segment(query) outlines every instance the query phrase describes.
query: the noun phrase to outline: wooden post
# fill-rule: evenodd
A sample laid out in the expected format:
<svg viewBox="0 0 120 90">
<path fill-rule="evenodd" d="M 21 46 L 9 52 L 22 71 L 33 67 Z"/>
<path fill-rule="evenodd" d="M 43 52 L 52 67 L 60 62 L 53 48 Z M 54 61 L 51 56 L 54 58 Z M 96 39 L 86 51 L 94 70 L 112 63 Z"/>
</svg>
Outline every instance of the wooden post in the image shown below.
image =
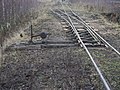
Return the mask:
<svg viewBox="0 0 120 90">
<path fill-rule="evenodd" d="M 0 51 L 0 68 L 2 66 L 3 58 L 3 46 L 1 42 Z"/>
<path fill-rule="evenodd" d="M 32 43 L 33 33 L 33 29 L 32 31 L 33 27 L 31 24 L 30 28 L 31 32 L 31 41 Z"/>
<path fill-rule="evenodd" d="M 0 37 L 1 35 L 0 39 L 1 37 L 0 43 L 1 41 L 0 48 L 0 68 L 2 66 L 3 58 L 3 30 L 1 30 L 1 34 Z"/>
</svg>

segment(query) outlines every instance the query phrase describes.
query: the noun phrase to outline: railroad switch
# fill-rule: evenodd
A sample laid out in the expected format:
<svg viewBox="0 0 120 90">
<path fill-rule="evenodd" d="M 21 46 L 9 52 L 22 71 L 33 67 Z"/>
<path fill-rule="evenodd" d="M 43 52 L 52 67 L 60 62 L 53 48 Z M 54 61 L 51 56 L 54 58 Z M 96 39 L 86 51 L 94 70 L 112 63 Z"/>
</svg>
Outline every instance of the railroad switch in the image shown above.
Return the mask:
<svg viewBox="0 0 120 90">
<path fill-rule="evenodd" d="M 45 45 L 45 39 L 46 39 L 48 35 L 52 35 L 50 33 L 44 32 L 39 33 L 41 34 L 33 35 L 33 26 L 32 25 L 30 26 L 31 30 L 30 28 L 31 32 L 31 39 L 29 41 L 30 44 L 33 44 L 33 38 L 36 37 L 41 37 L 42 41 L 41 39 L 43 45 L 44 43 Z"/>
</svg>

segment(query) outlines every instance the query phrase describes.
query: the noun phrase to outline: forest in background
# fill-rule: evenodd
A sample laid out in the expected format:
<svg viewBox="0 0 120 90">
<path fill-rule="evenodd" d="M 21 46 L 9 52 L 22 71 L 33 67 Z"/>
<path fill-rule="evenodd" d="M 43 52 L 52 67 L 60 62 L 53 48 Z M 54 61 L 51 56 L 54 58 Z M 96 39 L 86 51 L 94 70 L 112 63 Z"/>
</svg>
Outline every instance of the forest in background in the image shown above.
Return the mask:
<svg viewBox="0 0 120 90">
<path fill-rule="evenodd" d="M 8 36 L 10 35 L 8 34 L 15 31 L 14 30 L 22 24 L 24 25 L 24 23 L 30 21 L 31 19 L 31 12 L 30 12 L 33 7 L 36 7 L 37 3 L 38 4 L 37 0 L 0 0 L 0 43 L 2 43 L 2 40 L 3 42 L 5 36 L 9 37 Z"/>
<path fill-rule="evenodd" d="M 105 11 L 105 8 L 107 12 L 115 12 L 120 13 L 120 0 L 67 0 L 70 1 L 72 3 L 79 3 L 83 5 L 83 4 L 86 5 L 90 5 L 96 8 L 104 9 Z"/>
<path fill-rule="evenodd" d="M 107 18 L 108 21 L 120 24 L 120 0 L 66 0 L 72 3 L 70 4 L 75 4 L 81 7 L 85 7 L 83 8 L 86 9 L 91 12 L 91 11 L 95 12 L 93 11 L 97 12 L 96 11 L 98 12 L 106 18 Z"/>
<path fill-rule="evenodd" d="M 38 5 L 38 1 L 41 2 L 50 1 L 57 2 L 61 0 L 0 0 L 0 44 L 3 41 L 5 36 L 7 36 L 8 37 L 10 33 L 14 32 L 17 27 L 17 30 L 19 26 L 22 25 L 27 22 L 30 21 L 33 16 L 33 15 L 31 14 L 35 12 L 30 12 L 32 8 L 37 6 Z M 99 11 L 102 11 L 102 15 L 108 18 L 109 20 L 114 21 L 120 23 L 120 1 L 118 0 L 64 0 L 64 1 L 68 2 L 66 1 L 73 3 L 71 4 L 77 3 L 75 4 L 83 5 L 85 9 L 86 8 L 88 9 L 86 10 L 93 11 L 97 8 L 99 8 Z"/>
</svg>

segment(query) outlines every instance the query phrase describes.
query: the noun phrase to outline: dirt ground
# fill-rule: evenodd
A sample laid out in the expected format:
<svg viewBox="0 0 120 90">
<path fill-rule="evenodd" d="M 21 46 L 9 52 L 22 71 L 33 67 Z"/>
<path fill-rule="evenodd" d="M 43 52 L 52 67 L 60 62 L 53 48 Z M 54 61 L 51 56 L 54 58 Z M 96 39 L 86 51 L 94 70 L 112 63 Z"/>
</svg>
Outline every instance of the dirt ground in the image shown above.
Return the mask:
<svg viewBox="0 0 120 90">
<path fill-rule="evenodd" d="M 96 75 L 95 76 L 94 68 L 88 69 L 88 71 L 83 73 L 83 67 L 82 65 L 86 65 L 84 66 L 86 69 L 89 65 L 90 61 L 86 62 L 90 59 L 87 56 L 86 58 L 80 57 L 84 55 L 86 56 L 85 52 L 80 48 L 78 47 L 72 47 L 70 48 L 49 48 L 34 50 L 7 50 L 7 52 L 5 52 L 5 58 L 3 64 L 2 63 L 3 67 L 1 69 L 1 73 L 0 75 L 1 79 L 0 86 L 1 90 L 20 90 L 18 89 L 27 90 L 74 90 L 83 88 L 83 89 L 87 88 L 91 86 L 92 89 L 93 85 L 98 89 L 95 77 L 99 77 Z M 42 31 L 52 33 L 52 35 L 47 39 L 50 40 L 59 40 L 57 41 L 67 40 L 66 34 L 64 30 L 61 27 L 60 21 L 59 23 L 57 19 L 51 19 L 43 21 L 41 25 L 36 25 L 37 28 L 34 28 L 35 32 L 34 35 L 35 33 L 39 33 Z M 90 77 L 89 76 L 93 77 L 94 84 L 91 83 L 90 82 L 86 77 Z M 29 30 L 25 30 L 27 35 L 29 35 Z M 85 62 L 85 64 L 80 64 L 83 62 Z M 40 27 L 38 30 L 38 26 Z M 87 85 L 88 83 L 88 86 L 85 86 Z"/>
<path fill-rule="evenodd" d="M 80 47 L 66 47 L 62 48 L 39 48 L 38 50 L 34 49 L 30 50 L 24 49 L 26 50 L 19 50 L 15 49 L 11 50 L 6 50 L 4 53 L 4 60 L 0 69 L 0 90 L 93 90 L 93 88 L 95 88 L 94 90 L 103 90 L 101 83 L 96 72 L 92 65 L 90 60 L 83 49 Z M 92 49 L 91 52 L 94 57 L 94 58 L 101 69 L 103 73 L 110 83 L 114 90 L 119 90 L 120 88 L 120 84 L 119 86 L 120 80 L 120 57 L 116 55 L 113 51 L 106 48 L 107 49 Z M 90 25 L 112 45 L 119 51 L 120 51 L 120 40 L 119 42 L 120 36 L 120 28 L 112 24 L 106 22 L 101 16 L 101 15 L 94 13 L 79 11 L 80 12 L 76 12 L 87 22 L 91 24 Z M 69 40 L 69 38 L 67 37 L 65 32 L 61 26 L 61 25 L 60 21 L 53 16 L 50 12 L 49 10 L 45 12 L 44 12 L 46 16 L 45 18 L 39 18 L 39 20 L 35 23 L 33 28 L 34 32 L 34 34 L 37 34 L 41 32 L 48 32 L 52 34 L 46 39 L 49 40 L 57 40 L 55 41 Z M 24 35 L 27 35 L 20 41 L 27 41 L 29 40 L 29 36 L 30 34 L 29 29 L 25 29 L 24 31 Z M 35 38 L 35 40 L 38 39 L 40 40 L 40 38 Z M 91 80 L 89 78 L 90 76 Z M 18 43 L 20 42 L 15 42 Z"/>
</svg>

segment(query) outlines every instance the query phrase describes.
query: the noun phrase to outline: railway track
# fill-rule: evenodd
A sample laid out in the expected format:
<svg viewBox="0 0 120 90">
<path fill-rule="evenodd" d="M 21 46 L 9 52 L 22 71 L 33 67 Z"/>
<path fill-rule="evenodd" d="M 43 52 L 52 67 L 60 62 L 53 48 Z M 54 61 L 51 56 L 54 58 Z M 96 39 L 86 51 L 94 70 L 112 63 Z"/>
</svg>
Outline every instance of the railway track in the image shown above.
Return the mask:
<svg viewBox="0 0 120 90">
<path fill-rule="evenodd" d="M 60 20 L 64 30 L 66 31 L 66 35 L 68 36 L 69 40 L 67 41 L 48 41 L 48 40 L 43 43 L 41 40 L 33 43 L 32 44 L 24 42 L 23 43 L 15 44 L 9 47 L 17 49 L 24 49 L 22 50 L 29 49 L 38 50 L 40 47 L 40 49 L 43 48 L 68 47 L 72 47 L 76 46 L 84 48 L 84 49 L 88 55 L 91 61 L 83 61 L 82 60 L 77 62 L 77 64 L 75 63 L 74 62 L 73 66 L 76 65 L 75 68 L 71 68 L 76 71 L 76 67 L 78 71 L 77 76 L 75 76 L 71 79 L 76 82 L 74 83 L 76 84 L 72 85 L 72 80 L 70 80 L 69 80 L 65 82 L 69 85 L 65 86 L 73 88 L 69 90 L 74 90 L 74 86 L 76 90 L 112 90 L 111 86 L 108 81 L 103 74 L 101 70 L 95 61 L 90 52 L 90 49 L 106 48 L 111 49 L 117 53 L 119 55 L 120 55 L 119 51 L 118 51 L 113 47 L 104 39 L 97 33 L 95 32 L 93 28 L 92 28 L 80 17 L 73 11 L 72 10 L 69 6 L 65 5 L 62 4 L 63 9 L 51 10 L 54 15 Z M 96 85 L 93 79 L 96 79 L 93 77 L 99 77 L 100 81 L 100 85 L 98 88 L 98 84 Z M 64 68 L 67 72 L 67 73 L 71 73 L 71 71 L 73 70 Z M 64 61 L 65 62 L 64 65 L 71 64 L 69 60 L 68 62 Z M 68 8 L 70 10 L 66 11 L 64 8 L 64 6 Z M 94 67 L 95 71 L 95 76 L 93 71 L 93 69 Z M 52 79 L 56 82 L 58 80 Z M 80 82 L 77 81 L 77 78 L 80 78 L 78 79 Z M 60 87 L 65 87 L 63 82 L 63 86 Z M 87 62 L 87 64 L 84 63 Z M 62 67 L 63 66 L 59 67 L 62 68 Z M 92 61 L 92 66 L 91 64 Z M 84 81 L 81 80 L 83 79 Z M 67 67 L 66 65 L 65 67 Z M 80 74 L 79 72 L 80 70 Z M 72 75 L 70 76 L 72 77 Z"/>
<path fill-rule="evenodd" d="M 73 11 L 72 12 L 72 8 L 71 10 L 70 7 L 61 3 L 63 9 L 53 10 L 51 9 L 52 12 L 60 19 L 61 23 L 62 24 L 64 29 L 65 29 L 67 34 L 70 35 L 71 38 L 72 36 L 71 40 L 77 43 L 78 43 L 79 46 L 83 47 L 86 52 L 91 60 L 91 61 L 95 68 L 103 84 L 105 89 L 108 90 L 112 90 L 111 86 L 108 81 L 107 81 L 105 77 L 102 73 L 102 72 L 96 63 L 90 52 L 89 47 L 95 47 L 93 48 L 98 47 L 96 48 L 105 47 L 111 49 L 119 55 L 120 55 L 119 51 L 118 51 L 112 46 L 104 39 L 97 33 L 81 18 Z M 65 6 L 70 10 L 68 11 L 67 12 L 64 8 L 64 6 Z"/>
</svg>

